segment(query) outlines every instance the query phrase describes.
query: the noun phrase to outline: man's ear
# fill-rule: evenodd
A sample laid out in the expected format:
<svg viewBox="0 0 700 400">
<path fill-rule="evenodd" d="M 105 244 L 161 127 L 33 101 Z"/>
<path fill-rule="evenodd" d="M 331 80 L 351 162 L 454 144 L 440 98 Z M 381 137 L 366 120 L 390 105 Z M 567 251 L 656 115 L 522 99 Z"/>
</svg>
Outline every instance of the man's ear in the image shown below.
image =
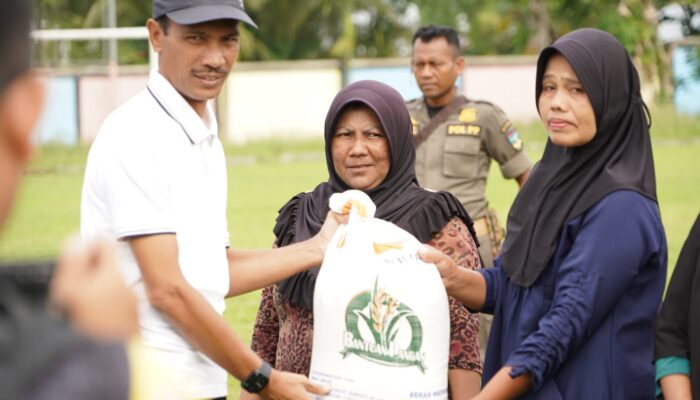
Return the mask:
<svg viewBox="0 0 700 400">
<path fill-rule="evenodd" d="M 33 148 L 31 135 L 43 108 L 44 94 L 44 88 L 42 83 L 34 73 L 28 72 L 13 80 L 0 97 L 0 128 L 9 144 L 11 149 L 21 162 L 26 162 L 31 158 Z"/>
<path fill-rule="evenodd" d="M 151 18 L 147 20 L 146 26 L 148 30 L 149 34 L 149 39 L 153 48 L 156 53 L 159 53 L 161 49 L 161 42 L 162 38 L 165 34 L 165 33 L 159 23 Z"/>
<path fill-rule="evenodd" d="M 455 60 L 455 65 L 457 69 L 457 71 L 460 75 L 464 71 L 465 65 L 465 60 L 463 56 L 458 56 Z"/>
</svg>

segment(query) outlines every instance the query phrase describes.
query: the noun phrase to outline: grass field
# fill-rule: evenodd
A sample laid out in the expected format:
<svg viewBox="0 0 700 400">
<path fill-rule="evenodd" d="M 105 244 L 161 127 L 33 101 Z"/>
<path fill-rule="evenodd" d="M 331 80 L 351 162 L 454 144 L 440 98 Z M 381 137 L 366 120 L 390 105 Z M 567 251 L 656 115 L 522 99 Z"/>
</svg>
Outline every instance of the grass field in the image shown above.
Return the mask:
<svg viewBox="0 0 700 400">
<path fill-rule="evenodd" d="M 311 189 L 327 177 L 322 141 L 299 142 L 259 142 L 240 147 L 227 147 L 229 165 L 229 227 L 235 248 L 269 247 L 274 239 L 271 231 L 278 209 L 294 194 Z M 14 213 L 7 226 L 0 235 L 0 261 L 27 259 L 52 258 L 56 255 L 63 237 L 79 230 L 79 201 L 87 148 L 43 147 L 28 170 L 16 202 Z M 684 239 L 700 209 L 700 118 L 679 117 L 670 109 L 663 108 L 654 110 L 654 115 L 659 115 L 652 129 L 659 201 L 669 244 L 669 270 L 674 265 Z M 256 292 L 229 300 L 226 318 L 242 338 L 249 341 L 260 295 Z M 492 205 L 498 210 L 503 223 L 517 189 L 515 182 L 502 179 L 498 167 L 494 164 L 489 178 L 488 195 Z M 526 150 L 533 160 L 538 159 L 542 151 L 545 135 L 538 123 L 520 127 L 526 142 Z M 231 398 L 237 398 L 238 382 L 230 381 Z"/>
</svg>

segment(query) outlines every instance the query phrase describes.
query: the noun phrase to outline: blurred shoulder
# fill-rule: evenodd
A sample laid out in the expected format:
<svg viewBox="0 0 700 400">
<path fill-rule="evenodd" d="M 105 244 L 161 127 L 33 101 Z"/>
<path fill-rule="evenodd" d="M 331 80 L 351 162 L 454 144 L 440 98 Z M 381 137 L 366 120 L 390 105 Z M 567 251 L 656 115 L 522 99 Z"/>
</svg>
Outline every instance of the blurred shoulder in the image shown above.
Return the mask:
<svg viewBox="0 0 700 400">
<path fill-rule="evenodd" d="M 495 104 L 491 102 L 483 100 L 479 100 L 469 99 L 462 109 L 474 109 L 482 118 L 487 117 L 495 117 L 499 119 L 507 118 L 505 113 L 502 108 Z"/>
<path fill-rule="evenodd" d="M 411 112 L 419 110 L 426 108 L 425 103 L 422 96 L 418 98 L 416 98 L 406 101 L 406 105 L 409 110 L 409 112 Z"/>
</svg>

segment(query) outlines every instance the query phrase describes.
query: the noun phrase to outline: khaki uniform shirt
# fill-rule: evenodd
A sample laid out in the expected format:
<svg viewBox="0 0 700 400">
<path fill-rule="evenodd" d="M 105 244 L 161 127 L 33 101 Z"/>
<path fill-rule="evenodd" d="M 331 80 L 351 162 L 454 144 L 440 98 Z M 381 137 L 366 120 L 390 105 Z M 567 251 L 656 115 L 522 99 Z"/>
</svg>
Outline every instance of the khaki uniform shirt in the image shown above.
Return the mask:
<svg viewBox="0 0 700 400">
<path fill-rule="evenodd" d="M 516 178 L 531 168 L 531 162 L 522 150 L 523 144 L 518 132 L 500 108 L 488 102 L 468 100 L 466 104 L 435 129 L 431 135 L 416 150 L 416 172 L 419 183 L 422 187 L 434 190 L 448 191 L 458 198 L 472 218 L 476 220 L 485 216 L 487 209 L 487 200 L 485 194 L 485 186 L 492 157 L 498 162 L 504 178 L 509 179 Z M 408 102 L 407 106 L 410 113 L 415 134 L 430 121 L 426 104 L 422 97 Z"/>
</svg>

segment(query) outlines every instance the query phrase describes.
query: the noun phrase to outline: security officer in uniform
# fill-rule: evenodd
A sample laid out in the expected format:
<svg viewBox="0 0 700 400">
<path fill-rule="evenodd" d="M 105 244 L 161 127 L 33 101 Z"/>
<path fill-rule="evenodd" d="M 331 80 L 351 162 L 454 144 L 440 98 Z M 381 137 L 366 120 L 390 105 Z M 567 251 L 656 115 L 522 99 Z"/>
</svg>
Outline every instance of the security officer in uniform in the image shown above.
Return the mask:
<svg viewBox="0 0 700 400">
<path fill-rule="evenodd" d="M 416 175 L 421 186 L 435 190 L 449 191 L 459 199 L 473 220 L 480 244 L 479 249 L 485 268 L 493 267 L 493 258 L 498 254 L 503 238 L 503 230 L 493 209 L 489 209 L 485 193 L 486 185 L 491 159 L 495 159 L 499 164 L 503 176 L 508 179 L 515 179 L 520 187 L 524 184 L 532 165 L 523 151 L 523 144 L 518 132 L 500 108 L 488 102 L 471 100 L 459 95 L 455 82 L 464 70 L 464 63 L 457 34 L 452 28 L 431 25 L 419 28 L 413 36 L 412 71 L 424 97 L 409 101 L 407 105 L 412 119 L 416 149 Z M 490 316 L 481 315 L 480 344 L 483 356 L 490 327 Z"/>
</svg>

